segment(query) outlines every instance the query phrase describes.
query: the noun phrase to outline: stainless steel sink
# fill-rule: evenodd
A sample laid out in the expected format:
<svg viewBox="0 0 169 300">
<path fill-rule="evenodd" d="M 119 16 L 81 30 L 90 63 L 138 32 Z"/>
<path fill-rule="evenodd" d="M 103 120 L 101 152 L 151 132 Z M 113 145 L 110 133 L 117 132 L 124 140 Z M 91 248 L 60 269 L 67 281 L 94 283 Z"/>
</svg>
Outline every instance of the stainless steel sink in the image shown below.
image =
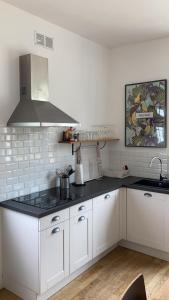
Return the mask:
<svg viewBox="0 0 169 300">
<path fill-rule="evenodd" d="M 163 180 L 163 181 L 152 179 L 142 179 L 134 183 L 134 185 L 142 186 L 153 187 L 158 188 L 169 189 L 169 180 Z"/>
</svg>

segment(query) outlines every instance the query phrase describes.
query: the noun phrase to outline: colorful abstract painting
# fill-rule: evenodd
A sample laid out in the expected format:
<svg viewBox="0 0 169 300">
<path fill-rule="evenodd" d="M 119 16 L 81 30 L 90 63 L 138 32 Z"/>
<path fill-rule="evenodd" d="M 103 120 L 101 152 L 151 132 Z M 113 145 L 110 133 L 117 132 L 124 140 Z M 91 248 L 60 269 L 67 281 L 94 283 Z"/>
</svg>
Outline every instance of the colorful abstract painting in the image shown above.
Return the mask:
<svg viewBox="0 0 169 300">
<path fill-rule="evenodd" d="M 159 81 L 154 81 L 132 84 L 125 85 L 125 145 L 128 147 L 166 147 L 167 125 L 166 127 L 167 111 L 167 100 L 166 102 L 167 94 L 167 80 L 157 80 Z"/>
</svg>

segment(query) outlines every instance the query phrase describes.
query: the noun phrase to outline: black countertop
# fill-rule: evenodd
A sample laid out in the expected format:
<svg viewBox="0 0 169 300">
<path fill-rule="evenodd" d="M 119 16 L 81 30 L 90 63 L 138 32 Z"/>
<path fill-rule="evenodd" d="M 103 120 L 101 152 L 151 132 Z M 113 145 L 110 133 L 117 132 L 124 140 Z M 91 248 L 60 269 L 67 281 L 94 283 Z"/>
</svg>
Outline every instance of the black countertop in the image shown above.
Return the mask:
<svg viewBox="0 0 169 300">
<path fill-rule="evenodd" d="M 137 181 L 136 181 L 132 183 L 124 185 L 129 188 L 134 189 L 140 190 L 153 192 L 163 194 L 169 194 L 169 189 L 164 187 L 158 187 L 145 185 L 141 185 L 137 184 L 138 178 L 137 176 Z"/>
<path fill-rule="evenodd" d="M 138 177 L 129 176 L 129 177 L 122 179 L 108 177 L 104 177 L 100 179 L 92 180 L 86 183 L 86 185 L 81 187 L 76 187 L 71 184 L 69 198 L 64 200 L 64 196 L 60 194 L 60 189 L 54 188 L 49 190 L 36 193 L 14 199 L 4 201 L 0 203 L 0 206 L 9 209 L 20 212 L 21 213 L 30 215 L 34 217 L 40 218 L 50 214 L 72 206 L 79 203 L 96 197 L 103 194 L 117 189 L 123 186 L 129 185 L 137 181 Z M 44 194 L 45 192 L 49 196 L 55 197 L 56 201 L 56 205 L 54 207 L 46 208 L 36 207 L 28 204 L 30 200 L 30 204 L 32 200 Z M 27 199 L 27 204 L 21 203 Z M 17 202 L 13 200 L 19 200 Z"/>
<path fill-rule="evenodd" d="M 160 188 L 140 186 L 135 184 L 141 178 L 132 176 L 121 179 L 108 177 L 105 177 L 87 182 L 85 186 L 80 187 L 76 187 L 71 185 L 68 197 L 60 193 L 60 188 L 55 188 L 21 197 L 14 199 L 4 201 L 0 203 L 0 206 L 9 209 L 38 218 L 40 218 L 50 214 L 72 206 L 82 202 L 96 197 L 105 193 L 107 193 L 122 187 L 127 187 L 135 189 L 150 191 L 169 194 L 169 190 Z M 31 205 L 30 206 L 31 201 L 36 201 L 38 198 L 37 206 L 39 205 L 41 199 L 43 200 L 43 197 L 46 197 L 47 201 L 45 202 L 50 204 L 55 202 L 55 204 L 48 207 L 44 205 L 40 205 L 42 207 L 36 207 Z M 24 200 L 27 204 L 23 203 Z"/>
</svg>

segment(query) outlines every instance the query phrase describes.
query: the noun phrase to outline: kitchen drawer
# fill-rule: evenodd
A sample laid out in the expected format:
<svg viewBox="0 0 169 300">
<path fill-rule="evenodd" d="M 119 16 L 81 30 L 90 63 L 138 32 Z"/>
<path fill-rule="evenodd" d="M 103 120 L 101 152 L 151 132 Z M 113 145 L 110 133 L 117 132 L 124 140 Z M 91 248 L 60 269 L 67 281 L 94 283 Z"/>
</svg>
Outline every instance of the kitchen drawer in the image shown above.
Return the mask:
<svg viewBox="0 0 169 300">
<path fill-rule="evenodd" d="M 69 208 L 62 210 L 57 212 L 44 217 L 39 220 L 39 231 L 41 231 L 45 229 L 49 228 L 62 222 L 68 219 L 69 219 Z"/>
<path fill-rule="evenodd" d="M 92 209 L 92 201 L 91 199 L 86 201 L 85 201 L 71 207 L 70 208 L 70 218 L 77 215 L 87 211 L 91 209 Z"/>
<path fill-rule="evenodd" d="M 100 196 L 97 197 L 93 199 L 93 208 L 97 207 L 98 206 L 105 201 L 109 201 L 107 200 L 112 199 L 117 192 L 117 190 L 111 192 L 109 192 Z"/>
</svg>

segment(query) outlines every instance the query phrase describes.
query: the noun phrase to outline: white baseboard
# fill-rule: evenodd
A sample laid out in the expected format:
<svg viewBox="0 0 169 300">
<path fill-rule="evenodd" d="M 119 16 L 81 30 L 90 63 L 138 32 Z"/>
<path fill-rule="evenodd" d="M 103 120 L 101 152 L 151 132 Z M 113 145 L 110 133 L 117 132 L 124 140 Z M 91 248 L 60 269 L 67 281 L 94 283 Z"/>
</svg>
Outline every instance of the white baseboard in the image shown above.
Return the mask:
<svg viewBox="0 0 169 300">
<path fill-rule="evenodd" d="M 162 250 L 158 250 L 137 244 L 126 240 L 121 240 L 119 243 L 120 246 L 133 250 L 143 253 L 147 255 L 148 255 L 164 260 L 169 261 L 169 253 L 161 251 Z"/>
<path fill-rule="evenodd" d="M 23 286 L 12 279 L 11 278 L 7 278 L 3 280 L 3 287 L 4 287 L 8 290 L 12 292 L 18 296 L 25 300 L 37 300 L 37 294 L 34 292 Z M 47 298 L 45 299 L 47 300 Z"/>
</svg>

